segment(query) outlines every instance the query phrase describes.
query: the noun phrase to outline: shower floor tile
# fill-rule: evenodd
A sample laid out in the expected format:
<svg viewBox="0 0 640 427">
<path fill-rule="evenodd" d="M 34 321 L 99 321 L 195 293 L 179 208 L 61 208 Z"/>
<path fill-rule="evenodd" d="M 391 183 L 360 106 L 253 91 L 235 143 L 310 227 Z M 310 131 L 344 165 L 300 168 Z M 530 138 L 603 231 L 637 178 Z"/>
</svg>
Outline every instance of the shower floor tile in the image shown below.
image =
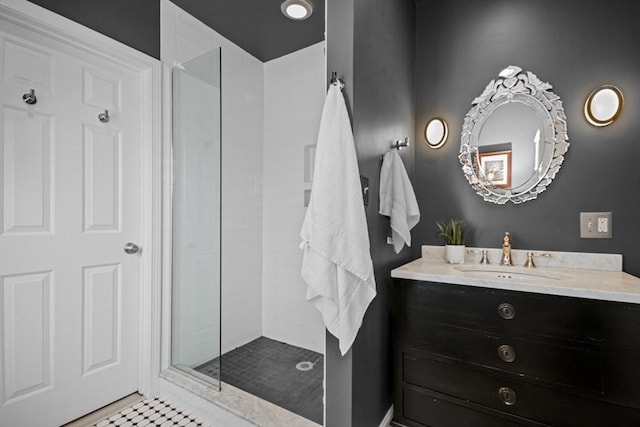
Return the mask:
<svg viewBox="0 0 640 427">
<path fill-rule="evenodd" d="M 323 421 L 323 382 L 324 360 L 323 355 L 319 353 L 273 340 L 265 337 L 261 337 L 214 359 L 199 366 L 195 370 L 216 379 L 220 379 L 220 363 L 222 367 L 222 381 L 254 395 L 322 425 Z M 303 371 L 296 369 L 297 364 L 304 361 L 313 363 L 311 370 Z"/>
</svg>

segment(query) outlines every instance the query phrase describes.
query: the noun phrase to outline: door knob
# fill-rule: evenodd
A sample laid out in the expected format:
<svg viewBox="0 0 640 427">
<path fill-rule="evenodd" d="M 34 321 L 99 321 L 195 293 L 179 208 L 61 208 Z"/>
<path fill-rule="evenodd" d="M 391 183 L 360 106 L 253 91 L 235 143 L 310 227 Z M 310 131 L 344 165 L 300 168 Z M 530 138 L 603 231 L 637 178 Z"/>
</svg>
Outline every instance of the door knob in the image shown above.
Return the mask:
<svg viewBox="0 0 640 427">
<path fill-rule="evenodd" d="M 139 252 L 140 248 L 139 246 L 133 243 L 129 242 L 124 245 L 124 252 L 128 254 L 134 254 L 138 252 Z"/>
</svg>

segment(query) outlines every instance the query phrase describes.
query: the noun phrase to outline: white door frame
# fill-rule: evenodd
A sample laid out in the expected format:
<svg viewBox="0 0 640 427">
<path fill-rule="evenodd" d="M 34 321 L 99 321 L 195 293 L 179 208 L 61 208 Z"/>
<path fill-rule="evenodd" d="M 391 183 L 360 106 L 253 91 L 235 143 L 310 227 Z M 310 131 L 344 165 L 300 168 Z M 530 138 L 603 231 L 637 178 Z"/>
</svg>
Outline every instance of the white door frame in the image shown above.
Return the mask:
<svg viewBox="0 0 640 427">
<path fill-rule="evenodd" d="M 86 51 L 134 71 L 142 75 L 142 95 L 140 102 L 142 106 L 140 179 L 141 185 L 141 209 L 140 213 L 141 227 L 140 302 L 139 310 L 140 334 L 138 391 L 148 397 L 156 393 L 158 374 L 160 370 L 161 244 L 162 222 L 162 172 L 161 79 L 162 69 L 160 61 L 84 26 L 25 0 L 0 0 L 0 18 L 64 43 L 75 48 Z"/>
</svg>

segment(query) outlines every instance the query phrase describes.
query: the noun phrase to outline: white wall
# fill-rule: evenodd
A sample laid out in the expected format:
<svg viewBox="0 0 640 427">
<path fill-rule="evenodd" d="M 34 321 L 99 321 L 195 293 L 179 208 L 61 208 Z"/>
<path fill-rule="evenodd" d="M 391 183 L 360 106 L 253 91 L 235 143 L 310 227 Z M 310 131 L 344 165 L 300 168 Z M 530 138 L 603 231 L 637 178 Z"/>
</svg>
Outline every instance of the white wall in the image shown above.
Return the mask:
<svg viewBox="0 0 640 427">
<path fill-rule="evenodd" d="M 263 64 L 255 58 L 167 0 L 161 0 L 161 61 L 170 68 L 201 55 L 222 45 L 222 195 L 223 199 L 222 264 L 222 352 L 230 350 L 262 335 L 262 297 L 261 293 L 262 249 L 262 202 Z M 165 149 L 165 168 L 170 165 L 170 153 Z M 171 276 L 164 274 L 164 280 L 169 280 Z M 171 208 L 165 205 L 165 212 Z M 165 230 L 165 236 L 171 230 Z"/>
<path fill-rule="evenodd" d="M 263 230 L 262 319 L 264 336 L 319 352 L 324 353 L 324 326 L 319 312 L 306 301 L 306 286 L 300 275 L 302 256 L 299 233 L 306 210 L 304 206 L 304 190 L 309 189 L 311 184 L 304 182 L 304 146 L 315 144 L 325 95 L 324 48 L 326 43 L 322 42 L 264 64 L 264 175 Z"/>
</svg>

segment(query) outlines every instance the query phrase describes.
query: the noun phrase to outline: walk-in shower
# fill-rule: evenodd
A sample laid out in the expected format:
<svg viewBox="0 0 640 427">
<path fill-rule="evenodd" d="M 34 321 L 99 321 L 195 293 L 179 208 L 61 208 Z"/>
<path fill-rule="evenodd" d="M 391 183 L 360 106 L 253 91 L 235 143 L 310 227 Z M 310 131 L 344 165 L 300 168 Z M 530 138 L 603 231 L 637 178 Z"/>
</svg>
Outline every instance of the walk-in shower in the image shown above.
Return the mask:
<svg viewBox="0 0 640 427">
<path fill-rule="evenodd" d="M 197 381 L 214 387 L 222 393 L 230 385 L 321 425 L 323 421 L 324 329 L 320 315 L 305 299 L 306 287 L 300 275 L 299 229 L 305 212 L 304 195 L 311 187 L 308 155 L 315 142 L 324 94 L 324 43 L 319 43 L 287 56 L 263 63 L 235 46 L 223 46 L 172 68 L 172 122 L 171 261 L 171 366 Z"/>
</svg>

